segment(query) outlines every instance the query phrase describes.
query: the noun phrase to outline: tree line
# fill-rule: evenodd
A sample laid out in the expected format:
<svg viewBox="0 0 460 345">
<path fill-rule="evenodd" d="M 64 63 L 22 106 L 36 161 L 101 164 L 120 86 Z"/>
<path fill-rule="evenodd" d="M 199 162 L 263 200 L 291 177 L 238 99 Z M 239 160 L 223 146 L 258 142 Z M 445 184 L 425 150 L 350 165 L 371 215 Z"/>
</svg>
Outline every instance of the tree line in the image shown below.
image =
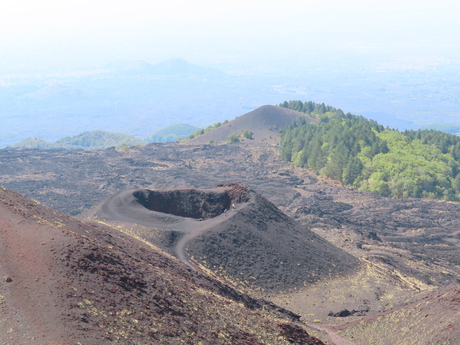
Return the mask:
<svg viewBox="0 0 460 345">
<path fill-rule="evenodd" d="M 312 102 L 290 101 L 278 105 L 307 113 L 320 119 L 318 124 L 308 123 L 301 117 L 282 132 L 281 149 L 281 159 L 292 162 L 295 166 L 312 168 L 318 174 L 340 181 L 345 185 L 352 186 L 360 190 L 376 192 L 381 195 L 395 198 L 412 197 L 426 197 L 456 201 L 460 201 L 460 137 L 435 130 L 412 130 L 402 132 L 385 127 L 372 120 L 348 113 L 344 114 L 342 110 Z"/>
</svg>

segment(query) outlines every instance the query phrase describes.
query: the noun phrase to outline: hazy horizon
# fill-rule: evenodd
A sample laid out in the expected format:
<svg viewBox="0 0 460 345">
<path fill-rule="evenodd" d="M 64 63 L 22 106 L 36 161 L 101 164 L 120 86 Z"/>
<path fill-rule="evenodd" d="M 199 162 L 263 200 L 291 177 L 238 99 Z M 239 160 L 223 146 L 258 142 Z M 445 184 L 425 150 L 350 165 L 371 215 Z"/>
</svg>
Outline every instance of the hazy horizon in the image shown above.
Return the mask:
<svg viewBox="0 0 460 345">
<path fill-rule="evenodd" d="M 364 1 L 308 1 L 301 3 L 290 0 L 283 2 L 236 1 L 231 4 L 219 4 L 207 1 L 190 2 L 178 0 L 162 4 L 143 1 L 77 1 L 55 2 L 48 0 L 37 2 L 26 0 L 2 4 L 0 8 L 0 84 L 0 115 L 5 120 L 0 136 L 21 137 L 20 130 L 11 125 L 18 116 L 26 127 L 36 128 L 29 120 L 37 109 L 38 117 L 49 113 L 56 118 L 58 111 L 28 105 L 26 111 L 23 100 L 47 85 L 60 82 L 94 94 L 107 86 L 96 86 L 84 77 L 98 73 L 117 61 L 144 61 L 155 64 L 174 58 L 180 58 L 199 66 L 217 68 L 232 77 L 245 77 L 232 83 L 247 85 L 247 90 L 239 95 L 235 84 L 226 90 L 222 80 L 218 88 L 221 92 L 211 92 L 213 100 L 199 96 L 209 92 L 203 87 L 201 94 L 187 86 L 179 94 L 188 101 L 173 110 L 161 104 L 161 98 L 155 98 L 156 89 L 149 90 L 154 94 L 144 96 L 156 99 L 156 103 L 147 103 L 151 113 L 168 112 L 166 121 L 160 124 L 158 116 L 137 126 L 150 125 L 152 129 L 165 127 L 193 102 L 214 102 L 207 111 L 191 111 L 175 122 L 183 122 L 186 117 L 193 126 L 237 116 L 264 103 L 274 104 L 288 99 L 321 102 L 358 114 L 383 113 L 389 119 L 397 119 L 408 122 L 408 128 L 424 126 L 434 122 L 459 123 L 460 44 L 458 40 L 460 4 L 453 1 L 389 1 L 375 5 Z M 95 121 L 94 129 L 107 129 L 102 121 Z M 101 110 L 104 104 L 119 102 L 105 99 L 96 107 Z M 94 107 L 88 113 L 97 118 L 97 111 Z M 178 91 L 168 84 L 170 94 Z M 141 135 L 138 130 L 131 129 L 131 134 Z M 166 95 L 163 101 L 170 102 L 170 96 Z M 130 117 L 134 109 L 123 114 Z M 187 87 L 191 94 L 184 94 Z"/>
<path fill-rule="evenodd" d="M 460 12 L 460 4 L 453 1 L 425 2 L 415 1 L 389 1 L 374 6 L 364 1 L 307 1 L 301 4 L 296 1 L 286 1 L 282 3 L 249 1 L 236 1 L 229 5 L 200 1 L 195 2 L 177 1 L 160 4 L 136 0 L 128 2 L 90 1 L 68 1 L 60 3 L 47 0 L 38 2 L 26 1 L 13 2 L 3 5 L 0 12 L 0 39 L 2 72 L 38 71 L 67 70 L 79 68 L 98 68 L 115 60 L 144 60 L 155 63 L 172 58 L 183 58 L 193 63 L 216 66 L 229 71 L 255 69 L 261 74 L 265 65 L 275 73 L 284 69 L 292 73 L 303 67 L 299 60 L 315 61 L 329 54 L 339 54 L 336 58 L 377 60 L 409 56 L 436 57 L 451 60 L 459 60 L 460 46 L 457 37 L 460 27 L 457 17 Z M 275 68 L 284 63 L 283 67 Z"/>
</svg>

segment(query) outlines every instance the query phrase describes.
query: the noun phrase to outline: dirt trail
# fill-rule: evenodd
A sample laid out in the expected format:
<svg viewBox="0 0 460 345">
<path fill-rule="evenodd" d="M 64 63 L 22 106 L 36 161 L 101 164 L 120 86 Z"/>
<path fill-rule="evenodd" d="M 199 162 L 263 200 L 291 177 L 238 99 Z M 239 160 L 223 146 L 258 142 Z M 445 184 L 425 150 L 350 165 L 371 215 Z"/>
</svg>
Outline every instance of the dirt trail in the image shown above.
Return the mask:
<svg viewBox="0 0 460 345">
<path fill-rule="evenodd" d="M 248 204 L 248 202 L 236 203 L 234 209 L 230 209 L 216 217 L 204 220 L 182 217 L 150 210 L 132 201 L 133 197 L 132 195 L 134 190 L 124 190 L 114 195 L 99 206 L 97 211 L 92 215 L 111 221 L 118 221 L 134 223 L 146 226 L 167 230 L 172 230 L 185 233 L 180 239 L 174 248 L 177 258 L 191 268 L 197 271 L 197 268 L 188 261 L 185 251 L 185 247 L 190 240 L 214 228 L 219 224 L 229 219 Z"/>
<path fill-rule="evenodd" d="M 328 341 L 330 345 L 357 345 L 357 344 L 339 335 L 334 331 L 325 326 L 319 326 L 314 324 L 306 323 L 307 326 L 313 329 L 321 332 L 326 334 L 328 338 Z"/>
</svg>

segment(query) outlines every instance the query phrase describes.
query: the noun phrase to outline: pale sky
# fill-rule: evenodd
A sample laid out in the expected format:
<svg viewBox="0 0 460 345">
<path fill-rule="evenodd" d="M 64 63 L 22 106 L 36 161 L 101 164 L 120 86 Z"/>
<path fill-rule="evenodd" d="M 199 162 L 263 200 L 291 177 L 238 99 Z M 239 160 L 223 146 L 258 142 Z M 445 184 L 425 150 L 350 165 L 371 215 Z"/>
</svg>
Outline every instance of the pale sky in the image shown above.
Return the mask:
<svg viewBox="0 0 460 345">
<path fill-rule="evenodd" d="M 166 24 L 178 22 L 195 23 L 204 20 L 214 20 L 218 18 L 220 22 L 226 25 L 235 25 L 233 21 L 243 18 L 251 18 L 267 21 L 267 25 L 270 20 L 308 17 L 311 13 L 324 14 L 333 11 L 348 13 L 353 11 L 368 12 L 391 12 L 447 9 L 451 11 L 460 11 L 460 3 L 456 0 L 442 0 L 438 1 L 426 0 L 389 0 L 376 2 L 365 0 L 353 0 L 349 1 L 333 0 L 304 0 L 266 1 L 236 0 L 229 2 L 220 2 L 205 0 L 170 0 L 166 1 L 124 0 L 16 0 L 12 1 L 2 1 L 0 5 L 0 25 L 2 37 L 21 35 L 33 35 L 47 29 L 72 30 L 88 27 L 132 25 L 151 23 Z"/>
<path fill-rule="evenodd" d="M 289 54 L 290 49 L 316 36 L 326 46 L 341 44 L 356 45 L 358 50 L 365 46 L 373 47 L 380 38 L 389 42 L 395 39 L 400 41 L 394 45 L 402 46 L 422 42 L 426 35 L 428 49 L 437 50 L 436 43 L 445 47 L 458 44 L 460 4 L 457 0 L 389 0 L 376 2 L 365 0 L 306 0 L 264 1 L 236 0 L 229 2 L 220 2 L 205 0 L 149 0 L 7 0 L 0 3 L 0 59 L 9 55 L 16 59 L 28 53 L 40 55 L 44 61 L 47 56 L 55 56 L 66 53 L 75 58 L 98 50 L 101 55 L 104 51 L 115 59 L 120 52 L 120 59 L 159 59 L 173 57 L 197 59 L 214 56 L 214 60 L 231 52 L 241 51 L 239 58 L 260 46 L 260 54 L 271 54 L 269 46 L 277 45 L 284 50 L 283 57 Z M 345 33 L 363 35 L 360 43 L 352 42 L 344 43 Z M 343 36 L 337 42 L 326 37 L 322 39 L 324 33 L 336 33 Z M 153 55 L 153 45 L 157 49 Z"/>
</svg>

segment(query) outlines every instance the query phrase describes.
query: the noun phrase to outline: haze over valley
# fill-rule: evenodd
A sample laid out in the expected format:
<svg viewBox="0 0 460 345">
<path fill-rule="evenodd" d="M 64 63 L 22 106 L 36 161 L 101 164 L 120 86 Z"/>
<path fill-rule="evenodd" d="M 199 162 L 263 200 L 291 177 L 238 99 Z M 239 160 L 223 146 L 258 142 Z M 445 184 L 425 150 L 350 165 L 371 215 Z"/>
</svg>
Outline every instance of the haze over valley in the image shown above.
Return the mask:
<svg viewBox="0 0 460 345">
<path fill-rule="evenodd" d="M 143 61 L 120 62 L 109 66 L 99 66 L 99 70 L 44 74 L 38 77 L 34 74 L 0 76 L 3 85 L 0 90 L 2 125 L 0 136 L 0 145 L 5 147 L 28 137 L 36 137 L 51 141 L 89 131 L 98 130 L 123 133 L 143 139 L 165 127 L 177 123 L 186 123 L 203 128 L 215 122 L 232 119 L 264 104 L 275 104 L 291 99 L 310 100 L 331 104 L 344 110 L 378 120 L 383 125 L 401 129 L 414 129 L 438 123 L 451 124 L 454 129 L 460 127 L 458 113 L 459 90 L 456 86 L 460 79 L 460 62 L 455 61 L 447 68 L 439 61 L 429 62 L 412 57 L 395 63 L 401 66 L 385 68 L 384 64 L 364 67 L 340 66 L 339 71 L 323 67 L 288 75 L 273 73 L 242 75 L 233 75 L 211 67 L 205 68 L 180 59 L 169 60 L 153 65 Z M 412 63 L 419 64 L 414 68 L 410 67 Z"/>
<path fill-rule="evenodd" d="M 107 6 L 84 3 L 55 6 L 45 3 L 41 6 L 30 5 L 30 11 L 21 14 L 20 8 L 10 4 L 2 13 L 0 71 L 0 147 L 8 146 L 28 137 L 38 137 L 48 141 L 96 130 L 122 133 L 143 139 L 163 128 L 176 123 L 185 123 L 202 128 L 218 121 L 230 120 L 264 104 L 276 104 L 293 99 L 330 104 L 347 112 L 377 119 L 382 125 L 403 130 L 439 124 L 450 125 L 442 128 L 455 132 L 459 125 L 460 48 L 456 35 L 459 26 L 455 15 L 459 9 L 456 3 L 445 0 L 435 5 L 429 2 L 391 1 L 377 7 L 357 1 L 346 5 L 333 1 L 319 3 L 312 1 L 300 5 L 289 2 L 280 8 L 270 3 L 262 4 L 237 2 L 225 9 L 199 2 L 193 6 L 180 0 L 154 8 L 140 1 L 132 3 L 133 8 L 144 9 L 139 11 L 126 10 L 121 4 Z"/>
</svg>

